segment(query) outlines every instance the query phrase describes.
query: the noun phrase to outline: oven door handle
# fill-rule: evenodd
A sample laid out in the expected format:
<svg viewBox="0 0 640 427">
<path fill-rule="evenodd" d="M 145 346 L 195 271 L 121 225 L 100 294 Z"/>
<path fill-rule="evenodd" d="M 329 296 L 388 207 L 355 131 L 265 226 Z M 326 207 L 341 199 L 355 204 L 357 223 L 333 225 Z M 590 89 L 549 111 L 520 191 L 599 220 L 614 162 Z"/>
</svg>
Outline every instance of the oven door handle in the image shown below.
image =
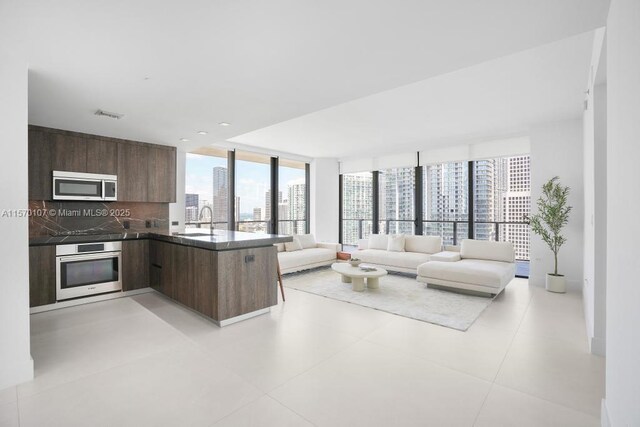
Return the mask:
<svg viewBox="0 0 640 427">
<path fill-rule="evenodd" d="M 122 252 L 100 252 L 102 253 L 97 253 L 77 255 L 66 255 L 57 257 L 60 262 L 75 261 L 90 260 L 107 259 L 116 257 L 120 258 Z"/>
</svg>

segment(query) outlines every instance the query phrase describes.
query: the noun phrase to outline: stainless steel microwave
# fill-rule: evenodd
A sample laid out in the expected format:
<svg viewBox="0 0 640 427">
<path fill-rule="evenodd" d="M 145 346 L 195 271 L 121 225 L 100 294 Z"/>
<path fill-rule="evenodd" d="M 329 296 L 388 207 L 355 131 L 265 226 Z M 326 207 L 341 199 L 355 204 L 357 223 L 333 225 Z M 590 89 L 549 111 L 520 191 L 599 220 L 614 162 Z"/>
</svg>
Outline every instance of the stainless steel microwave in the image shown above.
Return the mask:
<svg viewBox="0 0 640 427">
<path fill-rule="evenodd" d="M 117 201 L 117 175 L 109 175 L 60 171 L 53 171 L 53 200 L 73 200 L 96 201 Z"/>
</svg>

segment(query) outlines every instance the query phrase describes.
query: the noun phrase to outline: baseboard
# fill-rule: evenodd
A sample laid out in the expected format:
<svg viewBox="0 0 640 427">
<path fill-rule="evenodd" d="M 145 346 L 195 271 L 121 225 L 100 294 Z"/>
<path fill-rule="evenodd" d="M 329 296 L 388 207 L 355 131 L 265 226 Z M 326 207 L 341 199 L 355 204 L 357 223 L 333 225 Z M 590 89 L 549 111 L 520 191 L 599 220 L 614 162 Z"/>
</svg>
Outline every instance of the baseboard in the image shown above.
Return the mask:
<svg viewBox="0 0 640 427">
<path fill-rule="evenodd" d="M 30 314 L 35 314 L 39 313 L 63 308 L 109 300 L 132 296 L 140 294 L 152 292 L 152 288 L 147 287 L 145 288 L 120 292 L 116 292 L 88 297 L 53 303 L 53 304 L 44 305 L 30 308 Z"/>
<path fill-rule="evenodd" d="M 32 380 L 34 376 L 34 367 L 33 360 L 30 356 L 28 359 L 11 365 L 6 365 L 2 367 L 2 371 L 0 373 L 0 390 Z"/>
<path fill-rule="evenodd" d="M 603 398 L 601 402 L 601 427 L 612 427 L 612 425 L 609 416 L 606 404 L 606 399 Z"/>
</svg>

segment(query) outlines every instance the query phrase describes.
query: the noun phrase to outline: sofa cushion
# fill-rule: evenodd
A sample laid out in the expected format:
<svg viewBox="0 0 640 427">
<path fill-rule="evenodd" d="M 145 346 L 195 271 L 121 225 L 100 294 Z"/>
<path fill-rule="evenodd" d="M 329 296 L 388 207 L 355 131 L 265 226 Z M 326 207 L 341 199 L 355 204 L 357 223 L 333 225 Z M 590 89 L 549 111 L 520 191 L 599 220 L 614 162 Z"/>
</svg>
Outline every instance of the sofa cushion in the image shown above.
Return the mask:
<svg viewBox="0 0 640 427">
<path fill-rule="evenodd" d="M 515 263 L 485 260 L 471 259 L 465 259 L 456 262 L 432 261 L 420 265 L 417 270 L 418 276 L 428 278 L 499 288 L 506 286 L 515 276 Z"/>
<path fill-rule="evenodd" d="M 301 245 L 303 249 L 314 248 L 316 247 L 316 242 L 315 238 L 313 234 L 299 234 L 301 235 L 296 235 L 295 238 L 297 238 Z"/>
<path fill-rule="evenodd" d="M 287 252 L 290 252 L 299 251 L 303 249 L 301 244 L 299 240 L 298 239 L 294 237 L 293 241 L 291 242 L 286 242 L 285 244 L 285 248 Z"/>
<path fill-rule="evenodd" d="M 273 245 L 276 246 L 278 252 L 284 252 L 285 250 L 285 244 L 283 243 L 277 243 Z"/>
<path fill-rule="evenodd" d="M 369 237 L 368 249 L 375 249 L 386 250 L 388 245 L 388 236 L 383 234 L 372 234 Z"/>
<path fill-rule="evenodd" d="M 295 267 L 324 262 L 332 261 L 336 259 L 336 252 L 333 250 L 322 248 L 312 248 L 290 252 L 282 252 L 277 254 L 281 270 L 286 270 Z"/>
<path fill-rule="evenodd" d="M 499 261 L 511 263 L 515 261 L 515 251 L 512 243 L 508 242 L 482 241 L 483 240 L 464 239 L 461 244 L 460 253 L 462 259 L 473 259 Z"/>
<path fill-rule="evenodd" d="M 431 254 L 440 252 L 442 245 L 442 241 L 441 237 L 435 236 L 419 236 L 407 235 L 405 241 L 405 251 Z"/>
<path fill-rule="evenodd" d="M 425 263 L 430 260 L 430 255 L 422 253 L 402 252 L 392 252 L 384 250 L 372 249 L 367 249 L 363 250 L 359 250 L 351 255 L 360 259 L 364 262 L 362 263 L 367 263 L 411 269 L 417 268 L 420 264 Z"/>
<path fill-rule="evenodd" d="M 403 235 L 389 235 L 388 238 L 388 244 L 386 249 L 389 251 L 398 252 L 404 252 L 405 250 L 405 236 Z"/>
<path fill-rule="evenodd" d="M 432 254 L 429 261 L 456 262 L 461 260 L 460 254 L 459 252 L 451 251 L 445 251 L 434 254 Z"/>
</svg>

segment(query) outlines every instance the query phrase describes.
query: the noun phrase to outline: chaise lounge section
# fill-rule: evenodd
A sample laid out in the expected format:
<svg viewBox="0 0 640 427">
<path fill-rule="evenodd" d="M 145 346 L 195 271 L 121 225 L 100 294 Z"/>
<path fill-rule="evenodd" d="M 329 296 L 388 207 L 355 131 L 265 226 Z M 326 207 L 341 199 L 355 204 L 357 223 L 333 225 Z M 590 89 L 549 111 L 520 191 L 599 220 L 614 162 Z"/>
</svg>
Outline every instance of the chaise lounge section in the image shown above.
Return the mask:
<svg viewBox="0 0 640 427">
<path fill-rule="evenodd" d="M 459 253 L 449 251 L 433 256 L 430 261 L 422 264 L 417 269 L 418 276 L 416 280 L 432 285 L 478 292 L 493 295 L 498 295 L 515 276 L 515 251 L 512 243 L 506 242 L 483 241 L 468 239 L 464 239 L 461 244 Z"/>
</svg>

